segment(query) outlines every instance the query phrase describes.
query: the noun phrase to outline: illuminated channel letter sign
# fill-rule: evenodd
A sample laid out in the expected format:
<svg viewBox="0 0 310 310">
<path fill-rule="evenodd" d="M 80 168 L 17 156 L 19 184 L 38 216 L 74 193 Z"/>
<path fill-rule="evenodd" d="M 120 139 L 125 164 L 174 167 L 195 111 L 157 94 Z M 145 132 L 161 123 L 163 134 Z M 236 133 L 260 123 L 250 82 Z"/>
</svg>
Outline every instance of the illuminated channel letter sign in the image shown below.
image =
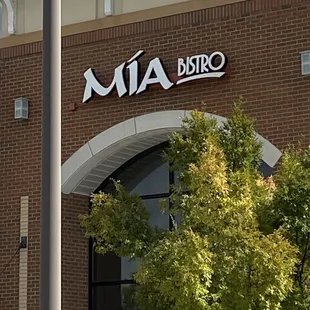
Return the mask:
<svg viewBox="0 0 310 310">
<path fill-rule="evenodd" d="M 140 49 L 132 58 L 118 66 L 115 70 L 113 79 L 109 86 L 106 87 L 102 85 L 96 76 L 94 70 L 90 67 L 84 74 L 86 81 L 84 93 L 83 103 L 88 102 L 95 93 L 101 96 L 106 96 L 110 94 L 116 89 L 119 97 L 136 95 L 146 91 L 148 86 L 154 84 L 160 84 L 163 89 L 167 90 L 174 86 L 194 80 L 208 78 L 220 78 L 226 74 L 225 69 L 229 60 L 222 52 L 216 51 L 209 55 L 205 54 L 192 56 L 184 58 L 179 58 L 177 64 L 177 75 L 176 82 L 172 80 L 165 70 L 163 62 L 158 58 L 154 58 L 149 62 L 148 67 L 143 77 L 141 76 L 139 59 L 146 53 Z M 125 71 L 128 70 L 128 81 L 126 81 Z"/>
</svg>

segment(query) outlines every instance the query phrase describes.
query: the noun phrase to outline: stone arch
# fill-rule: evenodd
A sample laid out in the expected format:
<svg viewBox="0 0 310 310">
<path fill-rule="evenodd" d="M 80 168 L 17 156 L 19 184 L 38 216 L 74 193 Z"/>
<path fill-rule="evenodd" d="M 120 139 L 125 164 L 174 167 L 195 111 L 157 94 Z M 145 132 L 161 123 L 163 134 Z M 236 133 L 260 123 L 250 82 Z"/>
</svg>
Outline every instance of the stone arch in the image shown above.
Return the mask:
<svg viewBox="0 0 310 310">
<path fill-rule="evenodd" d="M 74 193 L 84 195 L 90 195 L 102 182 L 105 179 L 126 162 L 138 154 L 160 143 L 167 141 L 168 137 L 173 131 L 180 132 L 181 130 L 182 118 L 189 115 L 190 111 L 182 110 L 172 110 L 168 111 L 157 112 L 135 117 L 120 123 L 104 131 L 96 136 L 84 145 L 71 156 L 62 166 L 62 193 L 67 194 Z M 269 166 L 273 168 L 281 156 L 281 152 L 276 147 L 263 137 L 257 134 L 257 139 L 261 141 L 263 146 L 263 160 Z M 220 116 L 206 113 L 206 117 L 214 117 L 217 121 L 220 127 L 226 119 Z"/>
</svg>

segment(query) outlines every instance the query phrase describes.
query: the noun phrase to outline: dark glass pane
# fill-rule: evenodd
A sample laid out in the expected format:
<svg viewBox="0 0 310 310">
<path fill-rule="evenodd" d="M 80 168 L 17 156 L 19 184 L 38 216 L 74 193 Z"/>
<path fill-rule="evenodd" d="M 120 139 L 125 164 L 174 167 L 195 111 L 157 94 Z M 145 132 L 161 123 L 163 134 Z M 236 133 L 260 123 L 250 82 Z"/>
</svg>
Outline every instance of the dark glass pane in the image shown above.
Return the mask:
<svg viewBox="0 0 310 310">
<path fill-rule="evenodd" d="M 162 150 L 158 150 L 149 154 L 144 157 L 139 159 L 128 166 L 125 165 L 124 169 L 117 174 L 112 177 L 117 180 L 126 187 L 128 191 L 140 195 L 145 195 L 167 193 L 169 192 L 169 183 L 168 164 L 163 161 L 162 154 Z M 113 192 L 114 187 L 111 181 L 108 181 L 102 189 L 105 192 Z"/>
<path fill-rule="evenodd" d="M 122 274 L 121 265 L 121 258 L 117 257 L 114 253 L 109 253 L 105 255 L 94 253 L 94 277 L 93 281 L 95 282 L 114 281 L 119 281 L 121 278 L 121 272 Z"/>
<path fill-rule="evenodd" d="M 94 310 L 139 310 L 136 306 L 134 298 L 135 290 L 135 284 L 120 284 L 122 285 L 116 284 L 118 285 L 102 286 L 93 287 L 94 303 Z"/>
<path fill-rule="evenodd" d="M 146 208 L 150 215 L 150 219 L 149 221 L 151 225 L 156 226 L 159 228 L 165 229 L 169 229 L 169 214 L 167 213 L 163 213 L 160 209 L 160 199 L 151 199 L 147 200 L 144 200 L 144 205 L 145 203 Z"/>
<path fill-rule="evenodd" d="M 139 266 L 139 259 L 134 260 L 126 257 L 123 257 L 121 260 L 121 280 L 129 280 L 133 279 L 133 275 L 137 270 Z"/>
<path fill-rule="evenodd" d="M 169 191 L 169 177 L 168 164 L 164 163 L 148 174 L 143 176 L 144 177 L 133 189 L 131 193 L 141 195 L 139 196 L 154 194 L 168 193 Z"/>
<path fill-rule="evenodd" d="M 121 285 L 114 285 L 112 286 L 107 286 L 93 287 L 94 299 L 93 306 L 94 304 L 94 310 L 121 310 Z"/>
<path fill-rule="evenodd" d="M 175 223 L 177 226 L 177 227 L 181 226 L 182 220 L 182 216 L 180 215 L 176 215 L 174 218 Z"/>
<path fill-rule="evenodd" d="M 93 281 L 96 282 L 114 281 L 129 280 L 133 279 L 133 274 L 136 272 L 139 265 L 139 260 L 133 260 L 126 257 L 120 258 L 113 254 L 114 253 L 109 253 L 105 255 L 94 253 L 94 267 L 95 272 Z"/>
</svg>

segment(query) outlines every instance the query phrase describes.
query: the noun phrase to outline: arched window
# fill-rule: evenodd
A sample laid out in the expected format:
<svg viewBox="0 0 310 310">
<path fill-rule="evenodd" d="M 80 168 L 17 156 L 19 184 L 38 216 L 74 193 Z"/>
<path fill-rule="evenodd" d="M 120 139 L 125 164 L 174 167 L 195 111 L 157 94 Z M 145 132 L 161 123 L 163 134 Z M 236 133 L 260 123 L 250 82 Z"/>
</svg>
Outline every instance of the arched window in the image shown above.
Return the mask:
<svg viewBox="0 0 310 310">
<path fill-rule="evenodd" d="M 162 153 L 167 144 L 165 143 L 144 152 L 128 162 L 110 177 L 120 181 L 131 193 L 138 194 L 143 200 L 150 215 L 150 223 L 164 229 L 172 229 L 172 222 L 169 214 L 162 214 L 158 207 L 160 199 L 169 197 L 169 187 L 177 181 L 177 175 L 173 172 L 169 170 L 168 163 L 163 161 Z M 132 303 L 130 291 L 134 288 L 134 282 L 131 274 L 137 270 L 138 262 L 131 261 L 127 258 L 119 258 L 112 254 L 108 254 L 104 256 L 96 254 L 91 243 L 90 250 L 90 310 L 136 310 Z M 113 192 L 113 185 L 109 178 L 103 182 L 97 191 L 109 192 Z M 271 168 L 262 162 L 260 169 L 265 176 L 271 175 Z"/>
<path fill-rule="evenodd" d="M 138 194 L 144 202 L 146 207 L 150 214 L 150 223 L 164 229 L 170 229 L 172 225 L 169 214 L 162 214 L 158 207 L 160 199 L 169 197 L 169 185 L 174 183 L 174 173 L 169 171 L 168 163 L 163 161 L 162 152 L 166 144 L 162 144 L 151 149 L 139 155 L 130 161 L 113 174 L 113 178 L 120 181 L 131 193 Z M 131 261 L 127 258 L 119 258 L 112 254 L 108 254 L 104 256 L 95 254 L 93 249 L 92 262 L 92 283 L 91 288 L 92 310 L 100 310 L 104 309 L 113 310 L 134 309 L 126 295 L 134 284 L 132 277 L 132 273 L 136 271 L 138 262 Z M 113 192 L 113 185 L 110 178 L 101 184 L 97 191 Z"/>
</svg>

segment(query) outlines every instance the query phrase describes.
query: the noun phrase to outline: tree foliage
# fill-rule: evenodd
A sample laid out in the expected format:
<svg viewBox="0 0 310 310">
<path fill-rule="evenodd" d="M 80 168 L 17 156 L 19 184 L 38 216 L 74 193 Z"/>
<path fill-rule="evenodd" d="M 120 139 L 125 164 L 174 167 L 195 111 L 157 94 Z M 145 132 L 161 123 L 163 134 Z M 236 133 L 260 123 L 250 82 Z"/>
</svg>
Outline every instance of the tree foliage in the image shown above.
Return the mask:
<svg viewBox="0 0 310 310">
<path fill-rule="evenodd" d="M 275 178 L 276 189 L 271 207 L 264 210 L 262 218 L 263 226 L 266 232 L 279 227 L 285 227 L 285 236 L 293 245 L 299 249 L 298 260 L 295 276 L 294 278 L 295 284 L 294 290 L 290 297 L 284 302 L 283 309 L 289 309 L 305 310 L 310 308 L 310 297 L 309 293 L 310 279 L 310 189 L 310 149 L 303 151 L 290 146 L 284 153 L 281 167 Z"/>
<path fill-rule="evenodd" d="M 248 310 L 309 309 L 308 292 L 310 221 L 310 150 L 304 154 L 290 150 L 284 154 L 283 163 L 275 179 L 271 178 L 266 179 L 257 171 L 262 157 L 262 148 L 256 137 L 253 123 L 242 111 L 240 103 L 236 103 L 231 116 L 223 126 L 218 126 L 216 119 L 207 119 L 202 112 L 194 111 L 189 118 L 183 118 L 183 134 L 174 133 L 171 137 L 169 146 L 164 155 L 174 171 L 180 172 L 180 184 L 172 189 L 170 209 L 164 211 L 182 218 L 181 224 L 175 225 L 173 231 L 164 231 L 149 225 L 147 211 L 141 199 L 128 193 L 122 185 L 115 181 L 115 192 L 111 194 L 100 193 L 93 195 L 91 213 L 81 216 L 81 224 L 87 235 L 96 241 L 96 252 L 103 254 L 112 251 L 117 255 L 140 259 L 141 263 L 134 277 L 137 283 L 135 298 L 140 310 Z"/>
</svg>

